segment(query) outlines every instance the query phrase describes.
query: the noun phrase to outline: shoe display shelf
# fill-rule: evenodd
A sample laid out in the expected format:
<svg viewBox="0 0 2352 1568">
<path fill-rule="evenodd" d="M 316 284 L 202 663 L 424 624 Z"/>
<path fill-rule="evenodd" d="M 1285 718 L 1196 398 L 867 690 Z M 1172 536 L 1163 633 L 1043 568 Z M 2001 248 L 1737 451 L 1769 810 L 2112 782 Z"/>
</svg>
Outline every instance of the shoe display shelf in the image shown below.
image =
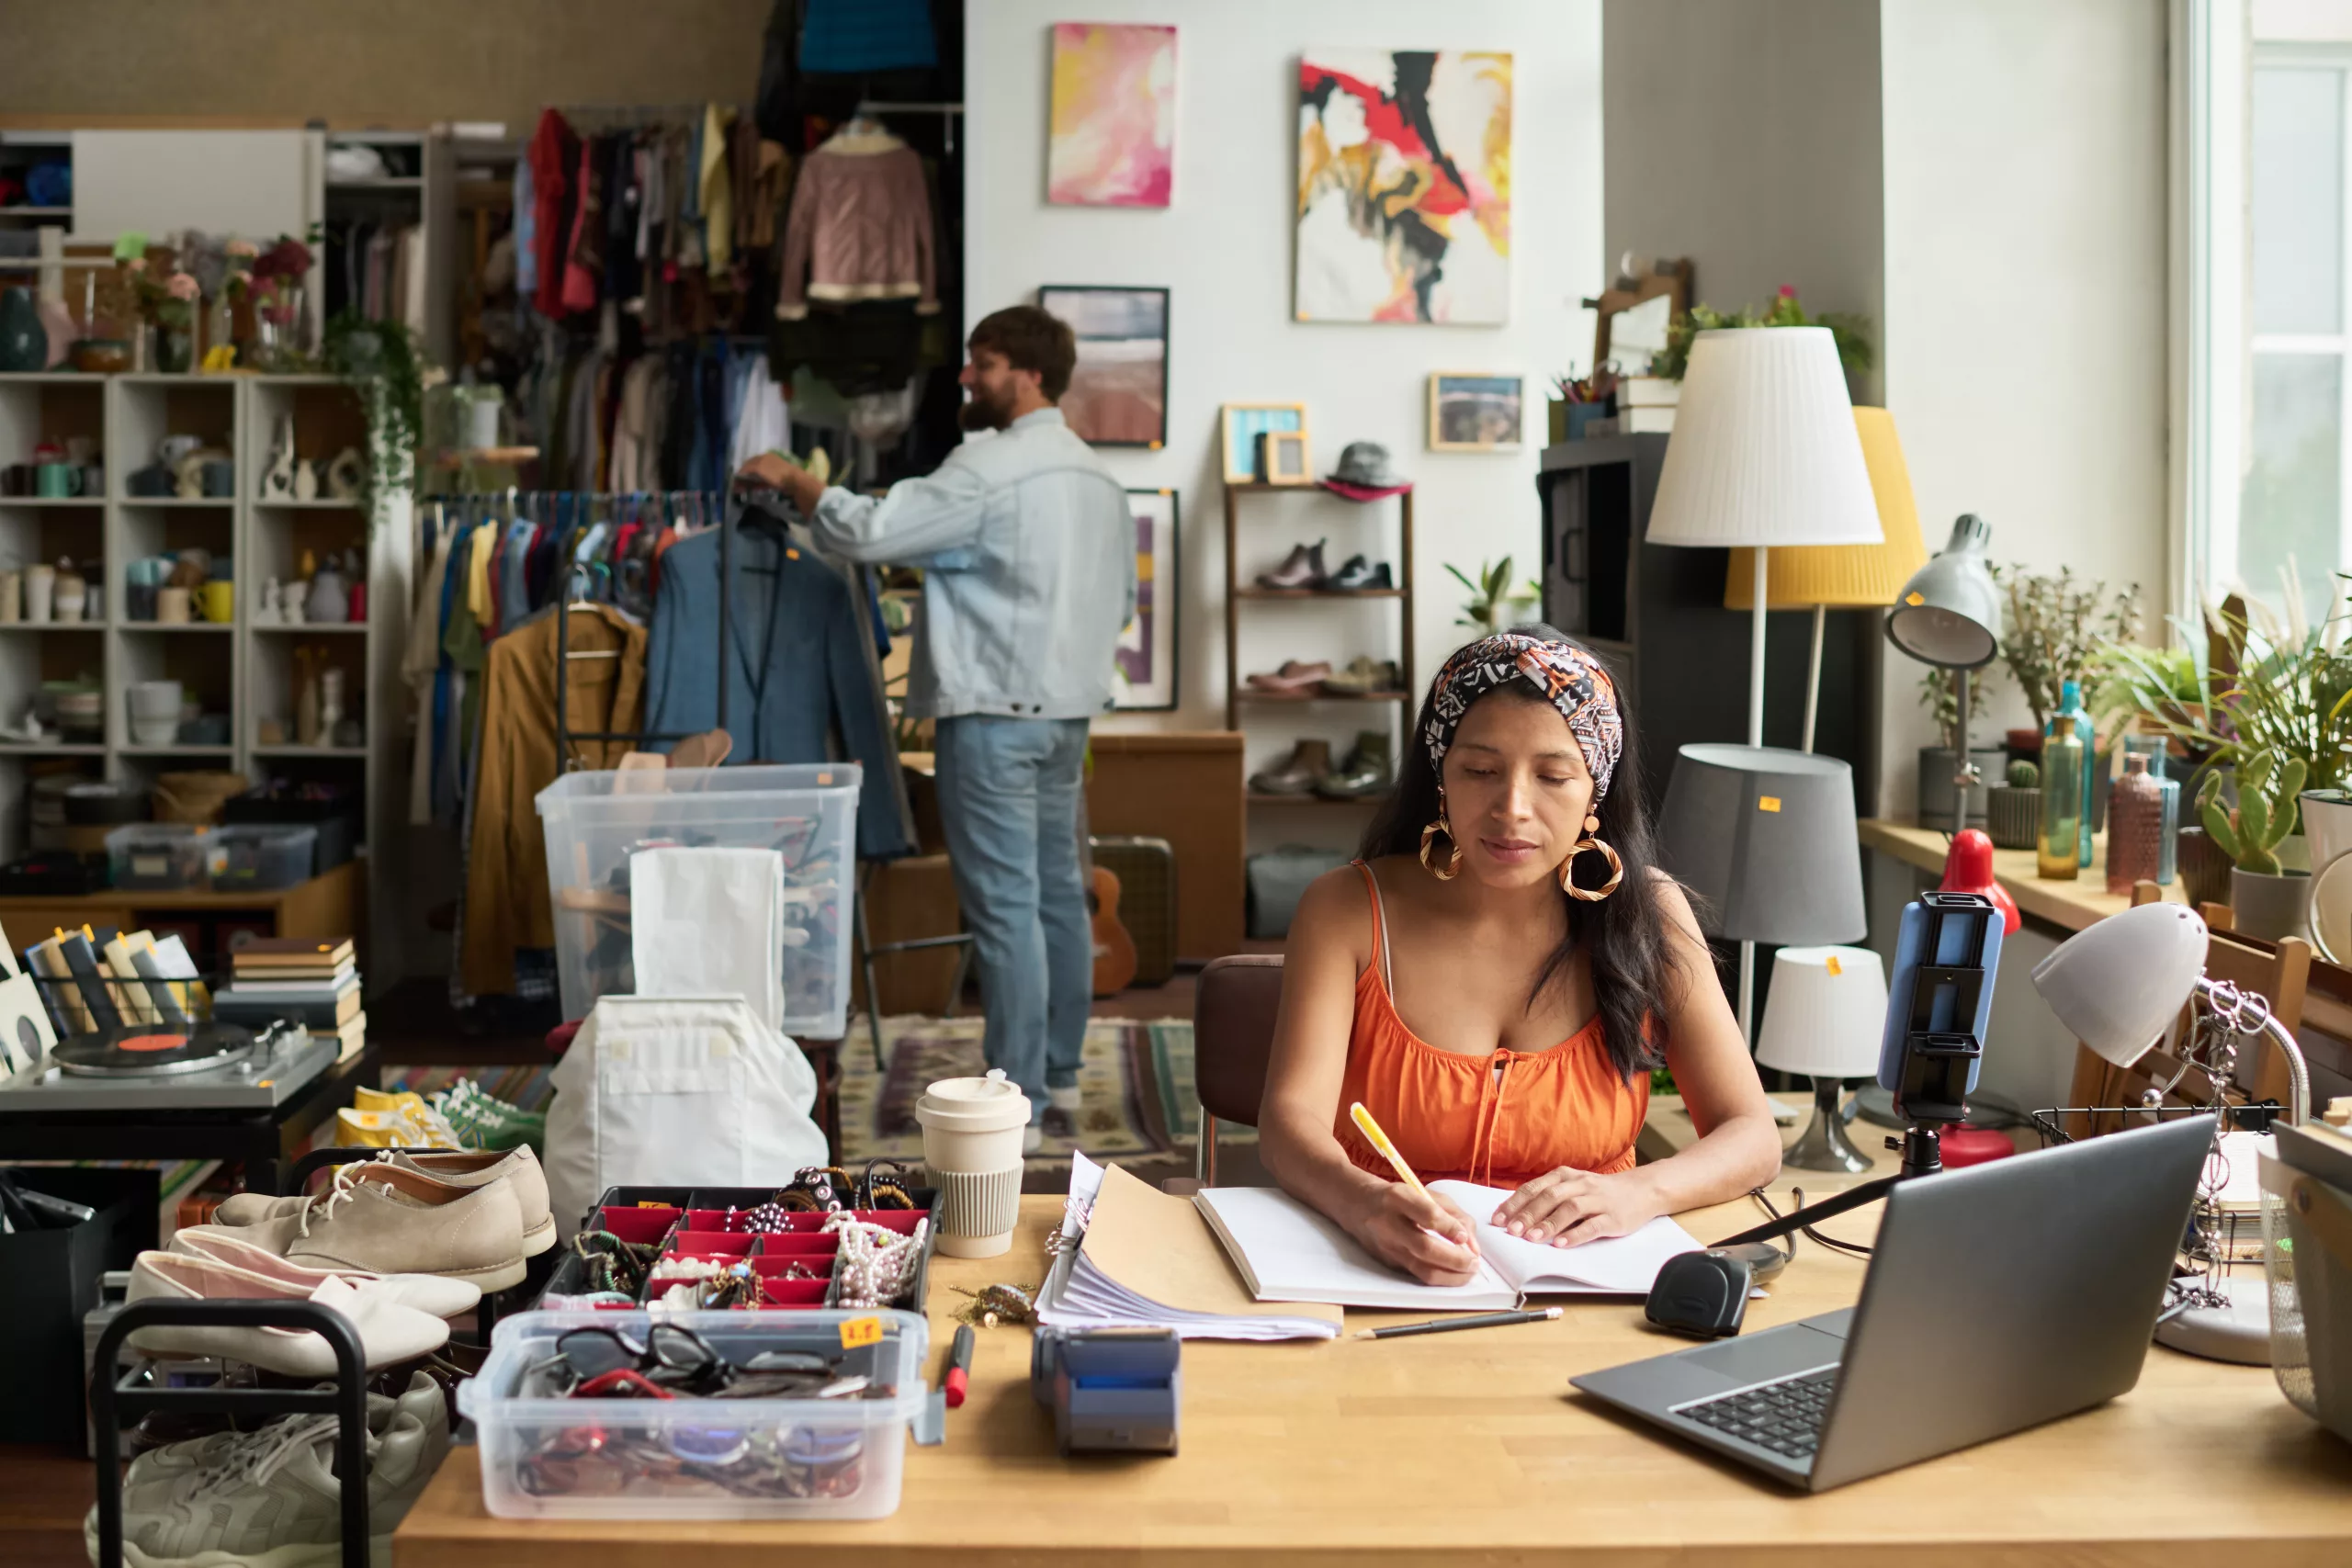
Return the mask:
<svg viewBox="0 0 2352 1568">
<path fill-rule="evenodd" d="M 329 1414 L 337 1417 L 335 1472 L 340 1477 L 342 1568 L 370 1568 L 368 1488 L 348 1479 L 368 1476 L 367 1373 L 358 1333 L 343 1313 L 311 1301 L 157 1301 L 134 1302 L 112 1314 L 94 1347 L 89 1391 L 96 1468 L 96 1562 L 124 1563 L 123 1478 L 120 1455 L 123 1428 L 151 1413 L 175 1415 L 215 1413 L 238 1416 Z M 337 1369 L 332 1385 L 304 1388 L 151 1387 L 128 1381 L 142 1374 L 124 1372 L 119 1363 L 128 1337 L 140 1330 L 176 1325 L 316 1332 L 334 1352 Z"/>
<path fill-rule="evenodd" d="M 1226 587 L 1225 637 L 1227 728 L 1246 732 L 1252 718 L 1263 723 L 1286 710 L 1302 716 L 1320 709 L 1319 717 L 1353 709 L 1368 723 L 1371 710 L 1378 710 L 1377 728 L 1390 736 L 1390 757 L 1397 756 L 1402 727 L 1409 725 L 1414 661 L 1413 492 L 1408 490 L 1395 497 L 1396 520 L 1395 587 L 1360 589 L 1266 588 L 1254 585 L 1253 573 L 1243 570 L 1243 498 L 1305 496 L 1329 502 L 1336 499 L 1314 486 L 1254 482 L 1228 482 L 1224 488 Z M 1243 664 L 1242 625 L 1245 608 L 1351 602 L 1393 603 L 1398 609 L 1394 657 L 1402 681 L 1400 690 L 1371 693 L 1275 692 L 1250 688 Z M 1252 790 L 1244 796 L 1250 807 L 1356 807 L 1383 797 L 1386 792 L 1337 798 L 1313 793 L 1278 794 Z M 1382 502 L 1343 502 L 1375 527 L 1385 510 Z M 1380 660 L 1391 656 L 1376 649 L 1340 649 L 1329 660 L 1337 670 L 1360 652 Z M 1363 542 L 1365 554 L 1375 554 L 1376 536 Z"/>
<path fill-rule="evenodd" d="M 375 524 L 356 502 L 264 497 L 275 433 L 291 417 L 298 457 L 311 461 L 368 442 L 357 390 L 327 376 L 0 374 L 0 461 L 23 462 L 40 442 L 91 441 L 103 465 L 103 491 L 70 497 L 0 495 L 0 567 L 17 570 L 69 558 L 90 584 L 83 619 L 0 622 L 0 723 L 17 732 L 46 682 L 92 681 L 102 695 L 102 726 L 67 731 L 46 720 L 41 739 L 0 738 L 0 863 L 28 852 L 28 802 L 34 779 L 57 771 L 150 784 L 164 772 L 213 769 L 243 773 L 255 783 L 323 781 L 359 792 L 361 852 L 393 828 L 398 782 L 385 771 L 410 703 L 400 675 L 413 550 L 406 494 L 385 498 Z M 234 563 L 232 618 L 169 624 L 128 615 L 130 563 L 194 547 Z M 261 613 L 259 600 L 269 578 L 293 582 L 306 551 L 320 562 L 356 547 L 368 588 L 364 621 L 282 626 Z M 153 463 L 165 435 L 192 436 L 232 457 L 232 493 L 192 497 L 132 495 L 129 476 Z M 344 711 L 361 721 L 360 744 L 300 746 L 293 730 L 303 669 L 344 671 Z M 141 745 L 133 739 L 128 692 L 133 682 L 174 679 L 212 723 L 185 728 L 167 745 Z M 369 886 L 370 928 L 379 935 L 401 929 L 386 886 Z M 397 963 L 379 953 L 370 955 L 371 973 L 396 979 Z M 259 739 L 264 718 L 287 726 L 282 743 Z"/>
</svg>

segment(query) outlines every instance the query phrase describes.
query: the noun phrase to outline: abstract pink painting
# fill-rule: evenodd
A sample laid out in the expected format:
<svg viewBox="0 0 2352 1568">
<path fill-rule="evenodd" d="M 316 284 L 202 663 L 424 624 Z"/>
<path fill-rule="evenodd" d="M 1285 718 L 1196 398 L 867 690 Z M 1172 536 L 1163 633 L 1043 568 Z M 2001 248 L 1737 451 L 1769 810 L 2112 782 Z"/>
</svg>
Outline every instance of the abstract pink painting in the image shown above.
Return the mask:
<svg viewBox="0 0 2352 1568">
<path fill-rule="evenodd" d="M 1170 202 L 1175 118 L 1176 28 L 1172 26 L 1074 23 L 1054 25 L 1047 198 L 1052 204 L 1165 207 Z"/>
</svg>

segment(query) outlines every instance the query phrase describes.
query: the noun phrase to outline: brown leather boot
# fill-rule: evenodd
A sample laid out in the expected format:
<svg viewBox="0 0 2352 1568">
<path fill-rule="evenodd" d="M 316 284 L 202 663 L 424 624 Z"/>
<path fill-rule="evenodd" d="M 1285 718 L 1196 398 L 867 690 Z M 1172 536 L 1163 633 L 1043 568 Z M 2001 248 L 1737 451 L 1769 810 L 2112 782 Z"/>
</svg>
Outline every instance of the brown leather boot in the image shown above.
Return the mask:
<svg viewBox="0 0 2352 1568">
<path fill-rule="evenodd" d="M 1256 794 L 1303 795 L 1312 794 L 1317 783 L 1332 771 L 1329 743 L 1322 739 L 1300 739 L 1290 757 L 1277 768 L 1251 776 L 1249 788 Z"/>
</svg>

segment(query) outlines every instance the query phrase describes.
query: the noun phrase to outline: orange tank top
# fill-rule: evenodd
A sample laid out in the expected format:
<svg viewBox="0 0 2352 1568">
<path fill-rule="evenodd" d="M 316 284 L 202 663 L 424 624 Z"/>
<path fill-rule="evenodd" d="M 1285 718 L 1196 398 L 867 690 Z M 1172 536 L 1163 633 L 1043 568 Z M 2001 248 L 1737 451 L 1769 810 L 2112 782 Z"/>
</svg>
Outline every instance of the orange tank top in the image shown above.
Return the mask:
<svg viewBox="0 0 2352 1568">
<path fill-rule="evenodd" d="M 1562 1043 L 1538 1054 L 1498 1048 L 1477 1055 L 1443 1050 L 1420 1040 L 1405 1025 L 1394 1004 L 1385 911 L 1371 867 L 1358 861 L 1373 904 L 1374 944 L 1371 960 L 1359 977 L 1335 1136 L 1359 1168 L 1394 1180 L 1396 1173 L 1356 1131 L 1344 1108 L 1359 1100 L 1368 1108 L 1409 1166 L 1424 1181 L 1450 1178 L 1509 1190 L 1564 1165 L 1599 1174 L 1630 1169 L 1649 1093 L 1648 1075 L 1638 1072 L 1630 1083 L 1620 1077 L 1606 1051 L 1599 1015 Z"/>
</svg>

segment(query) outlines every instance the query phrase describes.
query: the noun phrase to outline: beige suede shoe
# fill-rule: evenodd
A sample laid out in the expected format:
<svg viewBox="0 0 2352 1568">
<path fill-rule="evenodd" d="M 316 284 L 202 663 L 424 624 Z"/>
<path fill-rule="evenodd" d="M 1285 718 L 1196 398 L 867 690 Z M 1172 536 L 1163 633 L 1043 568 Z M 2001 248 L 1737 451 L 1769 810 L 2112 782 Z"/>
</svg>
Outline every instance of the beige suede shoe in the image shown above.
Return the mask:
<svg viewBox="0 0 2352 1568">
<path fill-rule="evenodd" d="M 166 1251 L 208 1258 L 309 1291 L 337 1274 L 354 1283 L 378 1281 L 396 1303 L 446 1320 L 473 1309 L 480 1300 L 480 1288 L 464 1280 L 426 1274 L 380 1274 L 356 1269 L 332 1270 L 312 1269 L 289 1262 L 235 1230 L 214 1225 L 199 1225 L 178 1230 Z"/>
<path fill-rule="evenodd" d="M 524 1224 L 523 1252 L 526 1257 L 540 1254 L 555 1245 L 556 1233 L 544 1171 L 532 1149 L 526 1145 L 509 1151 L 432 1151 L 400 1149 L 387 1151 L 382 1159 L 455 1187 L 477 1188 L 503 1178 L 511 1181 Z"/>
<path fill-rule="evenodd" d="M 556 1235 L 543 1168 L 528 1145 L 509 1152 L 387 1150 L 378 1156 L 379 1162 L 397 1166 L 440 1186 L 461 1191 L 481 1188 L 504 1177 L 511 1182 L 524 1224 L 523 1255 L 535 1256 L 553 1246 Z M 243 1192 L 226 1199 L 213 1216 L 212 1224 L 241 1227 L 298 1214 L 311 1200 L 300 1196 L 277 1198 Z"/>
<path fill-rule="evenodd" d="M 274 1206 L 293 1207 L 233 1227 L 234 1234 L 300 1265 L 325 1269 L 356 1269 L 382 1274 L 421 1273 L 467 1280 L 486 1292 L 512 1286 L 525 1277 L 522 1217 L 512 1182 L 502 1179 L 467 1189 L 385 1162 L 339 1166 L 328 1189 L 308 1199 L 262 1200 Z"/>
<path fill-rule="evenodd" d="M 137 1255 L 126 1300 L 312 1302 L 340 1311 L 356 1331 L 367 1366 L 372 1370 L 419 1358 L 447 1343 L 447 1323 L 396 1302 L 394 1289 L 382 1280 L 360 1280 L 327 1275 L 310 1282 L 275 1278 L 205 1257 L 151 1250 Z M 281 1328 L 180 1324 L 145 1327 L 130 1336 L 133 1346 L 152 1353 L 219 1358 L 245 1362 L 282 1374 L 311 1379 L 334 1376 L 336 1364 L 333 1350 L 318 1333 Z"/>
</svg>

